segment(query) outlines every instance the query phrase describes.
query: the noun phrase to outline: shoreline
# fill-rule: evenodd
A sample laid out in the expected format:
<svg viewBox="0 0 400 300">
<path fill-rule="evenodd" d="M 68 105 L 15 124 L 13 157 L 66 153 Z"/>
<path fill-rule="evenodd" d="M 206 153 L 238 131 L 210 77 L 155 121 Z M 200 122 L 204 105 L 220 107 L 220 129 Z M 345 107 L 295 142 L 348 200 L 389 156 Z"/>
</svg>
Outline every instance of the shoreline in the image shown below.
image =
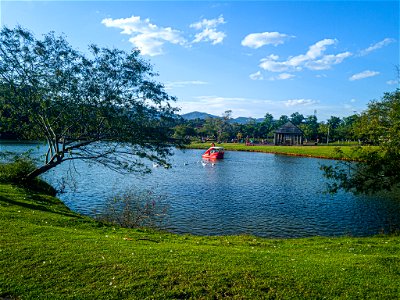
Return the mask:
<svg viewBox="0 0 400 300">
<path fill-rule="evenodd" d="M 353 145 L 349 146 L 337 145 L 326 145 L 310 146 L 306 145 L 298 146 L 285 146 L 263 145 L 256 145 L 248 146 L 244 144 L 221 143 L 217 145 L 223 147 L 224 147 L 225 151 L 235 151 L 252 152 L 272 154 L 291 156 L 299 157 L 312 158 L 325 159 L 345 161 L 358 161 L 356 157 L 351 157 L 352 153 L 351 152 L 354 147 Z M 206 149 L 210 146 L 205 143 L 192 143 L 185 148 L 190 149 Z M 337 153 L 335 152 L 337 148 L 340 148 L 347 157 L 339 157 Z"/>
</svg>

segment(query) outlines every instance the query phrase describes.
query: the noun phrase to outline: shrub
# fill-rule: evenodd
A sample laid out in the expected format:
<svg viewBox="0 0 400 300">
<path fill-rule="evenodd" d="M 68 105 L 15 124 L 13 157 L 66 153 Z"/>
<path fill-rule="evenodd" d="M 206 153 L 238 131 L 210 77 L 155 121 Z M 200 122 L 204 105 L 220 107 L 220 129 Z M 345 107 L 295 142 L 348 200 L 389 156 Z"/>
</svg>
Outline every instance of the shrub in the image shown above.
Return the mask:
<svg viewBox="0 0 400 300">
<path fill-rule="evenodd" d="M 24 157 L 14 157 L 13 162 L 4 163 L 0 163 L 0 182 L 5 183 L 9 183 L 20 184 L 24 182 L 27 175 L 31 172 L 36 168 L 34 163 L 31 159 Z"/>
<path fill-rule="evenodd" d="M 42 192 L 50 195 L 55 196 L 57 192 L 53 187 L 46 182 L 38 178 L 35 178 L 31 180 L 26 180 L 26 176 L 31 172 L 37 168 L 33 160 L 27 156 L 15 156 L 12 162 L 0 162 L 0 183 L 8 183 L 17 185 L 25 187 L 35 191 Z"/>
<path fill-rule="evenodd" d="M 148 227 L 155 228 L 162 228 L 167 215 L 168 206 L 162 202 L 162 196 L 158 196 L 150 191 L 138 192 L 128 191 L 119 194 L 108 199 L 105 206 L 101 212 L 97 214 L 96 219 L 103 222 L 109 223 L 123 227 L 128 228 Z"/>
</svg>

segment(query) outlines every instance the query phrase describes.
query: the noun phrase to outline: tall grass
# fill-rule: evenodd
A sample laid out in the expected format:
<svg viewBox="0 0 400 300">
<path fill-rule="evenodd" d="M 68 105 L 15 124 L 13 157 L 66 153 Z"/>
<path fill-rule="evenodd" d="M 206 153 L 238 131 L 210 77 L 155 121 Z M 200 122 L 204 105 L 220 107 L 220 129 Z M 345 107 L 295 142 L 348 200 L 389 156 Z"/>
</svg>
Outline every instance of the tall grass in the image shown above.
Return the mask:
<svg viewBox="0 0 400 300">
<path fill-rule="evenodd" d="M 106 202 L 106 204 L 103 209 L 96 214 L 96 219 L 100 221 L 127 228 L 137 228 L 141 227 L 156 228 L 162 228 L 165 222 L 168 210 L 168 206 L 162 203 L 162 196 L 156 196 L 153 192 L 149 191 L 136 192 L 131 190 L 127 191 L 111 197 Z"/>
</svg>

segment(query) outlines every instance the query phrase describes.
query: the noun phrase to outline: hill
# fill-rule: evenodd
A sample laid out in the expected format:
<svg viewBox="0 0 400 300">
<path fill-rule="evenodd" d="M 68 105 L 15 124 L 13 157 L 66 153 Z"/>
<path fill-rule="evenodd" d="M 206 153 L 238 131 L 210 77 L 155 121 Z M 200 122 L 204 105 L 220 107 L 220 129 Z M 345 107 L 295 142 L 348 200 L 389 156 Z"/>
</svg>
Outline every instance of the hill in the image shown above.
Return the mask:
<svg viewBox="0 0 400 300">
<path fill-rule="evenodd" d="M 186 120 L 202 119 L 213 118 L 221 118 L 221 117 L 210 114 L 203 112 L 193 111 L 195 112 L 192 112 L 181 115 L 182 118 Z M 245 117 L 239 117 L 230 120 L 231 123 L 244 124 L 246 124 L 253 121 L 254 120 L 257 122 L 262 122 L 263 120 L 263 118 L 253 119 L 255 118 Z"/>
</svg>

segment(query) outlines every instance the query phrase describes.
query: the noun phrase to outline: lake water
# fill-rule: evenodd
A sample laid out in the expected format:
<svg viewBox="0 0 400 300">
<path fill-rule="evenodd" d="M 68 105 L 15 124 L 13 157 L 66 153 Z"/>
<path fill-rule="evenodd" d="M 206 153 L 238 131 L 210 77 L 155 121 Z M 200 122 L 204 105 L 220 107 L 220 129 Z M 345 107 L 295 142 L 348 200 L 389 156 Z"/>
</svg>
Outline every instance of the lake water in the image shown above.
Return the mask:
<svg viewBox="0 0 400 300">
<path fill-rule="evenodd" d="M 56 172 L 52 171 L 44 177 L 55 186 L 60 186 L 63 177 L 69 177 L 72 168 L 76 185 L 74 189 L 68 187 L 59 197 L 72 209 L 81 213 L 90 215 L 102 209 L 106 199 L 119 192 L 129 189 L 153 191 L 157 195 L 162 195 L 165 202 L 169 204 L 167 230 L 178 233 L 188 233 L 202 235 L 218 235 L 251 234 L 264 237 L 303 237 L 319 235 L 324 236 L 337 236 L 342 235 L 363 236 L 400 230 L 400 199 L 387 196 L 357 196 L 347 193 L 341 192 L 333 196 L 324 194 L 326 180 L 322 175 L 319 165 L 334 163 L 329 160 L 294 157 L 260 153 L 238 152 L 225 152 L 225 159 L 218 161 L 213 165 L 209 163 L 203 166 L 201 158 L 202 150 L 177 151 L 172 158 L 172 169 L 154 168 L 152 174 L 144 175 L 121 175 L 97 165 L 89 165 L 83 162 L 75 162 L 74 167 L 66 163 L 58 167 Z M 1 151 L 21 151 L 32 145 L 4 143 L 0 144 Z"/>
</svg>

